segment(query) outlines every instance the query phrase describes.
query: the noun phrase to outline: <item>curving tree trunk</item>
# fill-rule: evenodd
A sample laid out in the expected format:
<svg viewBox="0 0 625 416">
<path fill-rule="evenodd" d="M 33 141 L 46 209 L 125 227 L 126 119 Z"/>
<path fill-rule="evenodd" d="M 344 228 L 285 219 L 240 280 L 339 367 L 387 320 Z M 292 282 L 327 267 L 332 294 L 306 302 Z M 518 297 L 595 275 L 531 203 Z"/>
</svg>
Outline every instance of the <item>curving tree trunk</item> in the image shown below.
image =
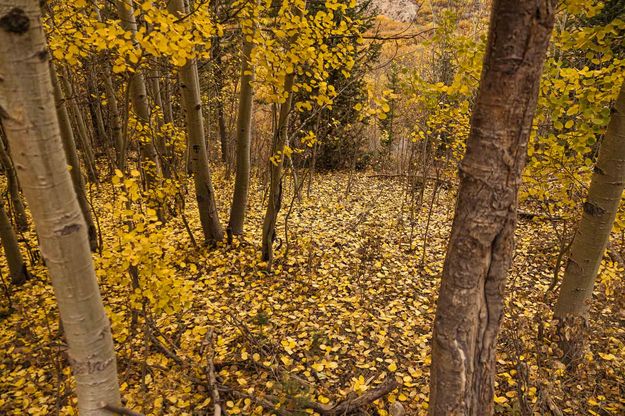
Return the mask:
<svg viewBox="0 0 625 416">
<path fill-rule="evenodd" d="M 24 205 L 20 193 L 19 182 L 17 178 L 12 160 L 10 158 L 7 147 L 5 149 L 4 133 L 2 125 L 0 123 L 0 164 L 4 170 L 7 180 L 7 186 L 15 217 L 16 228 L 20 231 L 25 231 L 29 229 L 28 221 Z"/>
<path fill-rule="evenodd" d="M 472 118 L 466 153 L 460 166 L 460 183 L 455 214 L 445 262 L 433 331 L 429 413 L 438 416 L 462 415 L 481 416 L 493 414 L 496 342 L 502 316 L 506 276 L 512 257 L 516 220 L 517 196 L 536 104 L 541 73 L 554 20 L 556 0 L 495 0 L 492 5 L 489 36 L 480 84 Z"/>
<path fill-rule="evenodd" d="M 101 416 L 106 414 L 105 405 L 119 406 L 120 402 L 115 355 L 109 322 L 102 303 L 88 242 L 87 228 L 75 194 L 60 138 L 59 127 L 54 109 L 51 80 L 48 64 L 49 56 L 40 19 L 39 1 L 34 0 L 1 0 L 0 5 L 0 113 L 22 189 L 30 207 L 40 242 L 41 253 L 49 270 L 68 347 L 69 360 L 76 382 L 79 413 L 83 416 Z"/>
<path fill-rule="evenodd" d="M 196 61 L 192 60 L 181 68 L 179 73 L 181 92 L 186 112 L 189 155 L 193 173 L 196 195 L 202 228 L 204 233 L 205 241 L 210 244 L 223 240 L 223 230 L 218 215 L 216 199 L 212 183 L 205 140 L 201 97 L 199 89 L 199 80 Z M 170 11 L 183 15 L 185 11 L 184 0 L 170 0 Z"/>
<path fill-rule="evenodd" d="M 565 359 L 570 365 L 583 354 L 583 327 L 587 325 L 588 312 L 596 277 L 612 230 L 625 185 L 625 84 L 621 89 L 615 105 L 607 131 L 602 141 L 586 201 L 583 206 L 583 214 L 572 243 L 569 257 L 554 313 L 554 317 L 560 321 L 561 344 Z"/>
<path fill-rule="evenodd" d="M 50 65 L 51 80 L 53 89 L 54 99 L 56 106 L 56 111 L 61 138 L 66 159 L 70 167 L 70 173 L 74 189 L 79 205 L 87 226 L 90 247 L 92 251 L 96 251 L 98 246 L 98 240 L 97 231 L 86 195 L 85 185 L 76 148 L 74 135 L 65 103 L 64 97 L 59 84 L 58 79 L 54 65 Z"/>
<path fill-rule="evenodd" d="M 228 228 L 228 235 L 239 235 L 243 234 L 243 230 L 249 190 L 250 169 L 251 118 L 252 120 L 253 98 L 254 93 L 253 86 L 254 76 L 251 61 L 252 50 L 254 46 L 252 42 L 247 39 L 247 36 L 253 36 L 253 34 L 248 35 L 244 33 L 242 36 L 242 58 L 240 82 L 240 93 L 237 124 L 236 151 L 236 168 L 233 198 L 230 213 Z"/>
<path fill-rule="evenodd" d="M 288 95 L 286 101 L 281 104 L 272 144 L 272 155 L 273 159 L 270 163 L 270 185 L 268 203 L 263 223 L 262 240 L 262 260 L 267 262 L 267 269 L 271 270 L 273 259 L 273 242 L 275 238 L 275 230 L 278 214 L 281 208 L 282 194 L 282 181 L 284 158 L 283 150 L 287 144 L 288 138 L 288 129 L 289 115 L 291 111 L 292 101 L 292 90 L 295 78 L 295 73 L 291 73 L 286 75 L 285 79 L 284 90 Z"/>
<path fill-rule="evenodd" d="M 17 237 L 13 228 L 12 227 L 4 206 L 4 202 L 0 197 L 0 238 L 7 261 L 10 274 L 11 282 L 16 285 L 20 285 L 30 278 L 29 273 L 19 248 Z"/>
</svg>

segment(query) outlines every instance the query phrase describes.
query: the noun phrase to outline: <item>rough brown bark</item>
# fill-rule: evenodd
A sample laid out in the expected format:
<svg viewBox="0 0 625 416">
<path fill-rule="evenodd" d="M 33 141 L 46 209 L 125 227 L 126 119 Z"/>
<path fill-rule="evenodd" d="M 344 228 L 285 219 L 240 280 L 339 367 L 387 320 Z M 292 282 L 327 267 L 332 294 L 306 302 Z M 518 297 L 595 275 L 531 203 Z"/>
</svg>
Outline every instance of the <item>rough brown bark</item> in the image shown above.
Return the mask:
<svg viewBox="0 0 625 416">
<path fill-rule="evenodd" d="M 583 351 L 583 331 L 578 326 L 585 326 L 596 278 L 614 223 L 625 185 L 625 86 L 622 86 L 615 105 L 607 131 L 602 141 L 586 201 L 583 206 L 583 214 L 571 246 L 570 253 L 558 299 L 553 316 L 560 321 L 563 353 L 565 360 L 570 363 L 580 356 Z"/>
<path fill-rule="evenodd" d="M 39 1 L 34 0 L 0 0 L 0 102 L 0 113 L 19 180 L 30 208 L 40 243 L 41 254 L 49 271 L 68 348 L 67 352 L 74 377 L 78 399 L 78 411 L 81 416 L 101 416 L 106 414 L 104 408 L 107 404 L 117 406 L 121 404 L 117 375 L 115 352 L 108 319 L 102 303 L 88 242 L 85 222 L 75 195 L 62 146 L 53 100 L 51 78 L 48 65 L 49 55 L 40 19 Z"/>
<path fill-rule="evenodd" d="M 539 82 L 554 19 L 555 0 L 495 0 L 492 7 L 488 45 L 484 61 L 480 86 L 472 118 L 466 153 L 460 167 L 460 183 L 455 214 L 444 267 L 434 326 L 430 392 L 430 414 L 438 416 L 461 415 L 491 415 L 493 410 L 496 341 L 503 312 L 503 297 L 507 271 L 511 261 L 516 218 L 517 193 L 526 157 L 526 150 L 536 104 Z"/>
</svg>

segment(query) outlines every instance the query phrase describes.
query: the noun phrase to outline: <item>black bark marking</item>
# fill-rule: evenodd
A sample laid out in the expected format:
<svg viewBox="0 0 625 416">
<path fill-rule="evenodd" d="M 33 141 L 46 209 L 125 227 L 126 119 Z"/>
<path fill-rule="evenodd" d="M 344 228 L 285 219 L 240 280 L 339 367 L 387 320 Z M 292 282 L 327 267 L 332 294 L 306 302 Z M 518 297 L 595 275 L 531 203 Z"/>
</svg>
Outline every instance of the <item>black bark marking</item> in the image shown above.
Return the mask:
<svg viewBox="0 0 625 416">
<path fill-rule="evenodd" d="M 602 215 L 606 212 L 605 209 L 604 209 L 597 205 L 590 202 L 585 202 L 583 206 L 583 209 L 585 213 L 591 216 L 597 216 Z"/>
<path fill-rule="evenodd" d="M 56 231 L 56 234 L 62 236 L 66 236 L 79 231 L 81 227 L 80 224 L 71 224 L 67 225 L 61 229 Z"/>
<path fill-rule="evenodd" d="M 39 60 L 43 62 L 47 61 L 49 55 L 47 49 L 42 49 L 44 50 L 39 51 L 36 55 Z"/>
<path fill-rule="evenodd" d="M 23 9 L 17 7 L 13 7 L 7 14 L 0 18 L 0 28 L 1 28 L 10 33 L 21 34 L 27 32 L 30 26 L 30 21 Z"/>
<path fill-rule="evenodd" d="M 595 165 L 593 169 L 593 173 L 595 173 L 601 175 L 605 175 L 605 173 L 599 166 Z"/>
</svg>

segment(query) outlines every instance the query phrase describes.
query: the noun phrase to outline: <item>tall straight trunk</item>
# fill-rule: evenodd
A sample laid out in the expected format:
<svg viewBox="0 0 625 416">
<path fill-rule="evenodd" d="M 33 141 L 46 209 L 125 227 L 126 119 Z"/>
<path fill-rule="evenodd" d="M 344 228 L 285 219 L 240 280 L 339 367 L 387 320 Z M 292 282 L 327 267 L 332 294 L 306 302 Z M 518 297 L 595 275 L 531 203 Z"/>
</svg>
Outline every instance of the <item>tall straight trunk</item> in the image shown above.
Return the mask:
<svg viewBox="0 0 625 416">
<path fill-rule="evenodd" d="M 112 138 L 115 150 L 116 160 L 116 165 L 117 169 L 124 171 L 126 167 L 126 145 L 123 134 L 122 119 L 119 109 L 112 77 L 112 69 L 109 56 L 103 55 L 104 64 L 104 68 L 103 72 L 105 93 L 110 116 Z M 102 23 L 102 18 L 97 4 L 93 3 L 92 8 L 98 21 Z"/>
<path fill-rule="evenodd" d="M 243 234 L 243 230 L 249 190 L 250 170 L 251 121 L 253 106 L 253 98 L 254 92 L 252 84 L 254 80 L 253 69 L 251 62 L 251 58 L 253 47 L 253 42 L 247 40 L 248 35 L 242 34 L 242 58 L 240 82 L 240 93 L 237 124 L 236 168 L 233 198 L 230 213 L 228 228 L 228 234 L 240 235 Z"/>
<path fill-rule="evenodd" d="M 596 277 L 612 230 L 625 185 L 625 84 L 621 89 L 615 105 L 607 131 L 603 139 L 589 189 L 587 199 L 583 206 L 583 214 L 572 243 L 569 257 L 555 310 L 554 315 L 567 330 L 561 331 L 563 338 L 561 344 L 564 350 L 566 361 L 572 361 L 583 353 L 583 336 L 576 326 L 580 324 L 585 326 Z"/>
<path fill-rule="evenodd" d="M 162 125 L 163 127 L 164 121 L 163 102 L 162 98 L 160 80 L 160 72 L 157 68 L 152 71 L 152 94 L 155 105 L 159 107 L 159 113 L 157 119 L 159 130 L 156 143 L 156 149 L 160 160 L 164 178 L 168 178 L 172 176 L 170 170 L 171 169 L 168 151 L 165 138 L 160 132 Z"/>
<path fill-rule="evenodd" d="M 79 159 L 77 153 L 74 136 L 66 106 L 66 102 L 59 84 L 58 79 L 54 65 L 51 65 L 50 69 L 52 85 L 60 135 L 67 162 L 71 168 L 70 173 L 75 194 L 86 224 L 89 243 L 91 250 L 95 251 L 98 246 L 97 230 L 91 212 L 90 206 L 87 199 L 84 180 L 81 172 Z"/>
<path fill-rule="evenodd" d="M 92 120 L 92 125 L 96 135 L 95 146 L 103 146 L 106 142 L 106 130 L 104 124 L 100 99 L 100 91 L 94 77 L 97 75 L 97 68 L 94 62 L 88 62 L 88 68 L 89 68 L 85 76 L 86 78 L 87 91 L 88 93 L 87 102 Z"/>
<path fill-rule="evenodd" d="M 17 178 L 14 165 L 9 155 L 8 150 L 5 146 L 4 137 L 5 137 L 2 125 L 0 123 L 0 164 L 4 170 L 7 180 L 7 186 L 15 217 L 16 228 L 20 231 L 26 231 L 28 228 L 28 221 L 24 205 L 20 193 L 19 182 Z"/>
<path fill-rule="evenodd" d="M 70 81 L 70 73 L 67 69 L 64 75 L 60 76 L 55 70 L 55 76 L 62 81 L 63 87 L 65 91 L 65 98 L 64 102 L 69 103 L 70 108 L 69 109 L 64 105 L 66 108 L 66 112 L 73 114 L 77 129 L 76 131 L 83 157 L 88 177 L 91 182 L 99 183 L 95 163 L 95 158 L 93 152 L 92 145 L 86 125 L 84 121 L 80 107 L 78 104 L 76 95 Z"/>
<path fill-rule="evenodd" d="M 7 261 L 10 274 L 11 282 L 16 285 L 22 285 L 30 276 L 19 248 L 17 237 L 14 230 L 11 225 L 10 221 L 4 206 L 3 200 L 0 197 L 0 238 Z"/>
<path fill-rule="evenodd" d="M 173 117 L 173 113 L 171 95 L 171 84 L 170 80 L 166 78 L 162 90 L 162 99 L 164 108 L 163 109 L 164 123 L 173 123 L 174 119 Z"/>
<path fill-rule="evenodd" d="M 199 79 L 196 60 L 191 60 L 181 68 L 179 73 L 181 92 L 186 112 L 189 151 L 201 224 L 206 242 L 210 244 L 223 240 L 223 230 L 218 215 L 216 199 L 212 183 L 205 140 L 201 96 L 199 88 Z M 170 0 L 170 10 L 181 15 L 185 13 L 184 0 Z"/>
<path fill-rule="evenodd" d="M 275 230 L 278 214 L 281 208 L 282 190 L 282 180 L 284 160 L 285 157 L 283 151 L 288 140 L 288 124 L 292 101 L 292 90 L 295 78 L 295 73 L 285 75 L 284 91 L 288 94 L 286 101 L 281 104 L 277 124 L 272 143 L 272 153 L 273 161 L 270 161 L 270 185 L 268 203 L 263 223 L 262 240 L 262 260 L 267 262 L 267 269 L 271 270 L 273 259 L 273 242 L 275 238 Z"/>
<path fill-rule="evenodd" d="M 49 56 L 40 19 L 39 1 L 33 0 L 1 0 L 0 5 L 0 114 L 9 143 L 18 176 L 31 211 L 40 242 L 40 249 L 50 274 L 68 347 L 69 360 L 76 382 L 79 413 L 83 416 L 102 416 L 106 405 L 120 406 L 121 402 L 118 384 L 115 354 L 109 323 L 101 298 L 89 247 L 86 225 L 75 194 L 60 138 L 59 127 L 54 109 L 51 80 L 48 64 Z"/>
<path fill-rule="evenodd" d="M 147 96 L 145 80 L 142 72 L 137 68 L 131 76 L 129 87 L 132 106 L 138 121 L 146 126 L 150 124 L 150 111 Z M 140 145 L 141 158 L 146 180 L 148 185 L 154 182 L 161 172 L 154 144 L 150 141 L 146 142 L 142 141 Z M 132 41 L 136 43 L 137 27 L 132 0 L 116 0 L 117 9 L 121 22 L 123 28 L 130 33 Z"/>
<path fill-rule="evenodd" d="M 222 93 L 223 86 L 222 55 L 221 40 L 219 36 L 215 36 L 213 39 L 213 43 L 211 52 L 214 63 L 215 90 L 218 98 L 215 104 L 217 113 L 218 131 L 220 139 L 221 155 L 222 162 L 228 167 L 230 163 L 230 149 L 224 111 L 223 92 Z M 244 60 L 250 57 L 246 53 L 244 44 L 243 58 Z M 215 7 L 219 4 L 216 2 Z"/>
<path fill-rule="evenodd" d="M 124 171 L 126 167 L 126 144 L 123 133 L 122 118 L 119 111 L 118 104 L 112 79 L 108 72 L 110 68 L 110 64 L 105 65 L 105 72 L 107 72 L 104 79 L 105 92 L 111 119 L 111 131 L 115 148 L 116 164 L 117 169 Z"/>
<path fill-rule="evenodd" d="M 495 0 L 492 5 L 489 35 L 480 84 L 472 118 L 466 153 L 460 166 L 460 181 L 457 204 L 445 261 L 432 338 L 432 355 L 429 411 L 431 415 L 490 415 L 493 411 L 496 342 L 502 316 L 505 283 L 512 256 L 516 221 L 517 196 L 536 104 L 541 73 L 554 20 L 556 0 Z"/>
</svg>

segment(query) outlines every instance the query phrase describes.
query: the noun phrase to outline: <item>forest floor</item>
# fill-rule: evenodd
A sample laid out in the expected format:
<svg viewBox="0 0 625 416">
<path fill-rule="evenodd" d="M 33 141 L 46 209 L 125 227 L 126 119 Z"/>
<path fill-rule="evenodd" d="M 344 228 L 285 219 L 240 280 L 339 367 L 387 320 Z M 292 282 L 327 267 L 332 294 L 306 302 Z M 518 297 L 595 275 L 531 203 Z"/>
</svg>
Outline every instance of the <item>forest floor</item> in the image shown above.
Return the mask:
<svg viewBox="0 0 625 416">
<path fill-rule="evenodd" d="M 329 405 L 370 391 L 389 377 L 395 377 L 401 385 L 387 396 L 355 411 L 355 415 L 388 415 L 390 403 L 400 401 L 408 415 L 425 415 L 427 410 L 430 337 L 438 288 L 454 206 L 455 189 L 438 188 L 431 212 L 432 187 L 425 190 L 422 207 L 411 214 L 411 197 L 401 179 L 373 178 L 363 173 L 317 175 L 308 198 L 305 186 L 288 218 L 288 242 L 284 234 L 284 215 L 279 224 L 275 270 L 267 275 L 259 253 L 263 193 L 260 184 L 253 185 L 245 239 L 213 249 L 195 247 L 180 218 L 172 218 L 164 226 L 154 222 L 134 238 L 134 249 L 124 250 L 124 228 L 117 215 L 113 187 L 106 183 L 93 196 L 104 242 L 104 252 L 94 257 L 117 348 L 119 376 L 126 407 L 151 415 L 212 415 L 209 369 L 214 364 L 220 395 L 229 415 L 312 414 L 312 410 L 301 411 L 308 401 Z M 625 415 L 625 306 L 622 279 L 601 279 L 593 306 L 589 348 L 577 371 L 569 374 L 560 362 L 549 319 L 555 294 L 549 291 L 558 245 L 550 222 L 540 219 L 519 221 L 515 260 L 510 275 L 505 319 L 499 341 L 496 410 L 498 414 Z M 4 296 L 0 304 L 0 415 L 76 414 L 72 383 L 52 291 L 42 265 L 32 269 L 36 277 L 20 288 L 11 288 L 12 312 Z M 224 222 L 232 183 L 217 172 L 215 182 Z M 201 235 L 193 198 L 188 195 L 185 213 L 196 239 Z M 123 270 L 137 263 L 141 289 L 133 290 L 130 277 Z M 286 184 L 282 215 L 288 212 L 292 197 L 290 181 Z M 6 265 L 2 256 L 0 264 L 6 282 Z"/>
</svg>

